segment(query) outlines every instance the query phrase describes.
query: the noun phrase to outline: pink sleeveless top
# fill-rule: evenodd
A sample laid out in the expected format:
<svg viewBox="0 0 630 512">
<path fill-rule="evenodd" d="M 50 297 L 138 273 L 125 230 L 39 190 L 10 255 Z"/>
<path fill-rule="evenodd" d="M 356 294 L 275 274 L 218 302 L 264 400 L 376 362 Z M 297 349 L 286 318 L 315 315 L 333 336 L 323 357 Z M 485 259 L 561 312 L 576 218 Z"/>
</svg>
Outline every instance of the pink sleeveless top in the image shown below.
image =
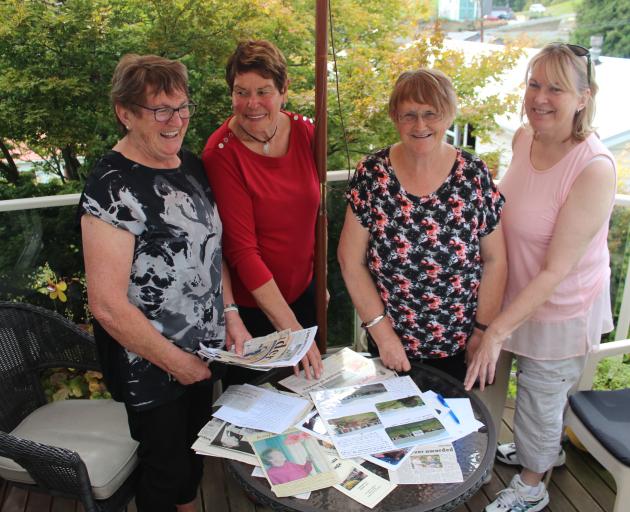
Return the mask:
<svg viewBox="0 0 630 512">
<path fill-rule="evenodd" d="M 508 258 L 508 279 L 504 301 L 504 305 L 511 303 L 517 295 L 540 271 L 552 237 L 558 215 L 567 198 L 575 180 L 586 166 L 597 157 L 609 158 L 615 167 L 615 163 L 611 154 L 594 134 L 576 146 L 551 168 L 543 171 L 535 170 L 531 163 L 530 152 L 533 135 L 529 129 L 522 129 L 515 141 L 511 164 L 499 187 L 507 200 L 502 215 L 502 224 L 506 239 Z M 503 347 L 507 350 L 540 359 L 558 359 L 585 354 L 611 324 L 609 298 L 606 293 L 610 276 L 609 257 L 607 242 L 608 223 L 605 223 L 596 234 L 583 256 L 550 297 L 521 328 L 517 329 Z M 543 340 L 545 329 L 556 338 Z M 611 199 L 611 212 L 614 201 L 614 195 Z"/>
</svg>

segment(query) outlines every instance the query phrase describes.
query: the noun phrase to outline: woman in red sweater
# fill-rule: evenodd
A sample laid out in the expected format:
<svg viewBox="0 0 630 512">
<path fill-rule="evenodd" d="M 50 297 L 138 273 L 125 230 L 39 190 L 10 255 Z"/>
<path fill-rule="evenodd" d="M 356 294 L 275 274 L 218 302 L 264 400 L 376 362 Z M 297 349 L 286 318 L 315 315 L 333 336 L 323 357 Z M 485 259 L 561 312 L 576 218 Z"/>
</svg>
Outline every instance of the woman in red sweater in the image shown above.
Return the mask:
<svg viewBox="0 0 630 512">
<path fill-rule="evenodd" d="M 217 202 L 224 229 L 224 254 L 229 264 L 236 305 L 226 306 L 226 316 L 237 309 L 252 336 L 261 336 L 277 330 L 288 329 L 296 330 L 316 324 L 313 275 L 316 217 L 320 198 L 318 180 L 312 152 L 314 128 L 312 119 L 282 110 L 287 97 L 288 80 L 286 60 L 277 47 L 265 40 L 240 42 L 226 64 L 226 79 L 231 93 L 233 113 L 209 138 L 202 155 L 202 159 Z M 307 377 L 320 377 L 321 358 L 315 343 L 302 362 Z M 235 367 L 229 374 L 228 385 L 250 381 L 252 373 Z M 242 348 L 237 344 L 237 354 Z"/>
</svg>

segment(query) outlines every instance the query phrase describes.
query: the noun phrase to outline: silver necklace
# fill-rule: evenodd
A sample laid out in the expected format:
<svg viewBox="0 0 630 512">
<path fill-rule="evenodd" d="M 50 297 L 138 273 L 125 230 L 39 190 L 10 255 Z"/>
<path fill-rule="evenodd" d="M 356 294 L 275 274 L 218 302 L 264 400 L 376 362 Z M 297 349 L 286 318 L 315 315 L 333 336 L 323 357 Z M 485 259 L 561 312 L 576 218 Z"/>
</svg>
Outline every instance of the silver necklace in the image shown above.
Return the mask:
<svg viewBox="0 0 630 512">
<path fill-rule="evenodd" d="M 263 144 L 263 153 L 267 156 L 270 152 L 270 142 L 274 137 L 277 132 L 278 126 L 277 124 L 272 135 L 266 139 L 260 139 L 256 137 L 243 128 L 240 124 L 238 124 L 239 128 L 248 136 L 257 142 Z"/>
</svg>

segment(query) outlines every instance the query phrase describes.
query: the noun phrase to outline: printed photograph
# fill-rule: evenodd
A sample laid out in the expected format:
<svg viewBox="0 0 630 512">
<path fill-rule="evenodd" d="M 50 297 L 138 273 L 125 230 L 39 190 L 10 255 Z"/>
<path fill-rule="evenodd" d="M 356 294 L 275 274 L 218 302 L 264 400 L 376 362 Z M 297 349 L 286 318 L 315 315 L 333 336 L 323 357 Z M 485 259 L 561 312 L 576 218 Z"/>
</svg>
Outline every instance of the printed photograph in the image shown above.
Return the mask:
<svg viewBox="0 0 630 512">
<path fill-rule="evenodd" d="M 377 460 L 382 462 L 390 466 L 396 466 L 400 464 L 405 458 L 408 453 L 413 449 L 411 448 L 405 448 L 403 449 L 399 449 L 373 454 L 370 457 Z"/>
<path fill-rule="evenodd" d="M 304 479 L 323 472 L 329 471 L 330 467 L 319 445 L 318 440 L 306 433 L 294 431 L 294 432 L 281 434 L 253 442 L 254 450 L 261 461 L 268 479 L 272 485 L 277 485 Z"/>
<path fill-rule="evenodd" d="M 357 468 L 354 468 L 347 477 L 340 485 L 346 489 L 351 490 L 358 484 L 368 476 L 365 472 L 361 471 Z"/>
<path fill-rule="evenodd" d="M 328 433 L 325 425 L 318 412 L 314 410 L 299 427 L 308 431 L 317 437 L 328 436 Z"/>
<path fill-rule="evenodd" d="M 379 394 L 386 393 L 387 390 L 383 384 L 379 383 L 369 384 L 358 387 L 353 391 L 349 394 L 345 396 L 340 400 L 343 405 L 347 405 L 355 401 L 367 398 L 371 398 Z"/>
<path fill-rule="evenodd" d="M 318 408 L 331 411 L 338 407 L 349 405 L 359 400 L 374 397 L 380 394 L 387 393 L 387 390 L 383 384 L 379 383 L 374 383 L 361 386 L 355 386 L 339 390 L 334 389 L 330 390 L 323 390 L 316 393 L 318 404 Z M 325 417 L 327 413 L 323 413 Z"/>
<path fill-rule="evenodd" d="M 229 423 L 226 423 L 217 434 L 211 443 L 212 445 L 254 455 L 254 452 L 250 443 L 244 439 L 247 435 L 256 431 L 246 428 L 239 427 Z"/>
<path fill-rule="evenodd" d="M 375 406 L 378 412 L 384 415 L 414 408 L 426 405 L 420 396 L 411 396 L 399 399 L 376 403 Z"/>
<path fill-rule="evenodd" d="M 384 428 L 387 434 L 396 446 L 407 446 L 421 440 L 437 437 L 445 433 L 445 429 L 438 419 L 434 418 L 429 418 L 425 420 Z"/>
<path fill-rule="evenodd" d="M 412 466 L 415 470 L 419 470 L 424 468 L 437 469 L 443 469 L 443 464 L 440 455 L 436 454 L 426 454 L 422 455 L 412 455 L 410 461 Z"/>
<path fill-rule="evenodd" d="M 368 412 L 358 414 L 329 419 L 328 422 L 332 427 L 335 435 L 342 436 L 346 434 L 355 433 L 359 431 L 367 431 L 374 430 L 382 425 L 376 413 L 372 412 Z"/>
</svg>

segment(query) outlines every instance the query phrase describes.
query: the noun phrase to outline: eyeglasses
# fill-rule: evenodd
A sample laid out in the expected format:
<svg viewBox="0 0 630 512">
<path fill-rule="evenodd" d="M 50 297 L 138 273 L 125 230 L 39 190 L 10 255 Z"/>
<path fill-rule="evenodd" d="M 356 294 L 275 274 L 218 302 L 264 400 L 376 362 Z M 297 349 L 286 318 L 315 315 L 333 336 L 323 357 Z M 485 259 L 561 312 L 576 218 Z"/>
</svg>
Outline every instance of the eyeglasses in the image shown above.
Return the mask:
<svg viewBox="0 0 630 512">
<path fill-rule="evenodd" d="M 443 117 L 441 113 L 439 113 L 432 111 L 428 110 L 426 111 L 410 111 L 403 113 L 397 115 L 397 118 L 400 123 L 406 125 L 415 125 L 418 121 L 421 118 L 425 124 L 431 124 L 440 121 Z"/>
<path fill-rule="evenodd" d="M 572 44 L 566 43 L 560 43 L 565 45 L 575 56 L 580 57 L 587 57 L 587 82 L 590 87 L 591 84 L 591 55 L 589 49 L 586 48 L 579 45 Z"/>
<path fill-rule="evenodd" d="M 163 107 L 154 108 L 134 103 L 132 104 L 134 105 L 153 112 L 155 120 L 158 122 L 163 123 L 167 122 L 171 120 L 176 111 L 181 119 L 188 119 L 193 116 L 196 108 L 196 104 L 191 102 L 177 108 Z"/>
</svg>

